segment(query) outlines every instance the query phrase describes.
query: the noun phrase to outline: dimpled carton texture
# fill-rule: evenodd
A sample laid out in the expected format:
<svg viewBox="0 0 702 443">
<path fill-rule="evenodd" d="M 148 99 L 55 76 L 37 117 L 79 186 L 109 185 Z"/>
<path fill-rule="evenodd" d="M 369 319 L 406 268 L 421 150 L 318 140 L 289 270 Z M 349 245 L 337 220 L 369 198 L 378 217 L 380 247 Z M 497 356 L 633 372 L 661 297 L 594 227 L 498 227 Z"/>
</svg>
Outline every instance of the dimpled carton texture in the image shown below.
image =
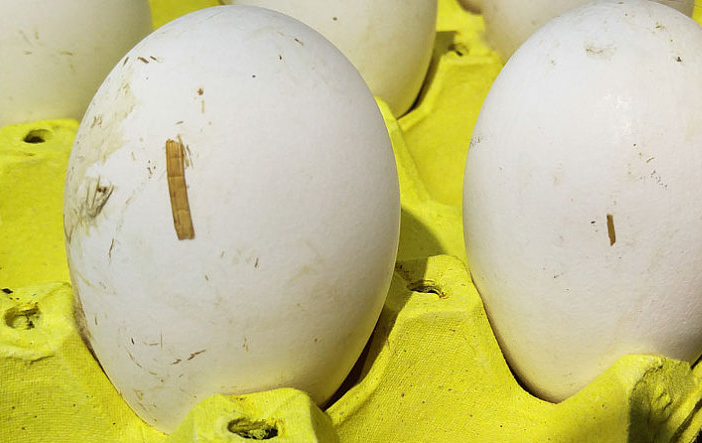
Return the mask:
<svg viewBox="0 0 702 443">
<path fill-rule="evenodd" d="M 578 394 L 558 404 L 541 401 L 524 390 L 513 377 L 494 338 L 480 300 L 466 269 L 460 205 L 463 168 L 472 129 L 482 102 L 502 63 L 484 43 L 482 17 L 463 11 L 455 0 L 441 0 L 434 57 L 427 81 L 415 108 L 397 121 L 379 101 L 393 143 L 401 185 L 402 221 L 400 247 L 391 289 L 375 331 L 355 369 L 324 412 L 304 393 L 288 388 L 240 396 L 213 395 L 196 406 L 172 435 L 165 435 L 145 424 L 127 407 L 81 339 L 72 316 L 72 297 L 63 245 L 62 189 L 68 157 L 78 124 L 75 120 L 44 121 L 0 128 L 0 442 L 139 442 L 156 443 L 277 441 L 284 442 L 693 442 L 702 423 L 702 368 L 659 356 L 630 356 L 622 358 Z M 151 0 L 155 27 L 188 12 L 219 3 L 205 0 Z M 698 7 L 694 18 L 702 18 Z"/>
</svg>

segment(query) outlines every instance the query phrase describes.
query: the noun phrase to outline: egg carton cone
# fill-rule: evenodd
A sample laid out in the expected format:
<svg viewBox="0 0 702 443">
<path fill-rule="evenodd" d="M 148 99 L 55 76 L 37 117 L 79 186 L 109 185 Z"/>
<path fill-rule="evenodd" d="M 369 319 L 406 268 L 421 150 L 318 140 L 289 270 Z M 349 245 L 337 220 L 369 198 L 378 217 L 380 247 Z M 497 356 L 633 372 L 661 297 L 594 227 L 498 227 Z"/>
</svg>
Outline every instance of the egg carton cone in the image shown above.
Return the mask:
<svg viewBox="0 0 702 443">
<path fill-rule="evenodd" d="M 424 88 L 413 110 L 397 120 L 379 100 L 394 148 L 400 182 L 402 218 L 398 259 L 388 297 L 371 339 L 353 371 L 331 403 L 321 410 L 304 392 L 289 388 L 243 395 L 215 395 L 202 400 L 169 436 L 143 423 L 125 403 L 83 341 L 73 318 L 73 301 L 64 248 L 62 212 L 65 171 L 78 123 L 71 118 L 0 127 L 0 442 L 134 442 L 155 443 L 280 441 L 284 442 L 694 442 L 702 423 L 702 368 L 661 356 L 624 356 L 577 394 L 557 404 L 538 399 L 523 388 L 512 374 L 500 350 L 466 266 L 460 205 L 464 164 L 472 129 L 486 93 L 503 64 L 484 42 L 484 25 L 480 15 L 464 11 L 456 0 L 440 0 L 434 55 Z M 209 1 L 152 0 L 153 21 L 157 26 L 187 12 L 220 3 Z M 695 17 L 699 22 L 702 15 L 697 7 Z"/>
</svg>

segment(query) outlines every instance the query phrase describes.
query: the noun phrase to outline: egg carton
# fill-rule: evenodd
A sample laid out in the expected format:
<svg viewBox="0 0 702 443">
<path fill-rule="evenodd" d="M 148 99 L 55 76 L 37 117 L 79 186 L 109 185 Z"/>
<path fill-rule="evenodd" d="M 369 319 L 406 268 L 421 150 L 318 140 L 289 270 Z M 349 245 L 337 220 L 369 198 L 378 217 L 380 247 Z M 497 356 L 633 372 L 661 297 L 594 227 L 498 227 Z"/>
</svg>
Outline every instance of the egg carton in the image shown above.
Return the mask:
<svg viewBox="0 0 702 443">
<path fill-rule="evenodd" d="M 266 439 L 278 442 L 546 442 L 693 442 L 702 424 L 702 367 L 658 356 L 629 356 L 622 358 L 580 392 L 557 405 L 538 399 L 522 388 L 509 370 L 489 325 L 481 301 L 467 274 L 460 207 L 463 168 L 471 132 L 484 97 L 503 64 L 484 42 L 482 17 L 463 11 L 455 0 L 441 0 L 434 55 L 424 88 L 413 110 L 398 120 L 380 103 L 397 160 L 401 194 L 402 222 L 397 263 L 387 301 L 369 343 L 348 379 L 324 411 L 303 392 L 288 388 L 239 396 L 214 395 L 197 404 L 173 434 L 165 435 L 141 421 L 123 401 L 81 339 L 73 319 L 72 296 L 63 242 L 62 203 L 65 170 L 78 122 L 69 118 L 0 128 L 0 417 L 0 442 L 144 442 L 148 443 L 237 442 Z M 152 0 L 155 26 L 190 11 L 218 3 L 210 0 Z"/>
</svg>

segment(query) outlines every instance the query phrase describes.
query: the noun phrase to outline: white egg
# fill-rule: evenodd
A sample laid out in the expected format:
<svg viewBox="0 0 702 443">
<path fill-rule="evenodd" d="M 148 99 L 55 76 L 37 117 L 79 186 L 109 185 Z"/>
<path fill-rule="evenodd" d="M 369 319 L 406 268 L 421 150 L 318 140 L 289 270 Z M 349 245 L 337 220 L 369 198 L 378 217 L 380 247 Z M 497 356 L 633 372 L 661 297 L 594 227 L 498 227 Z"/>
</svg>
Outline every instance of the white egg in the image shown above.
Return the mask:
<svg viewBox="0 0 702 443">
<path fill-rule="evenodd" d="M 123 55 L 152 30 L 149 4 L 147 0 L 114 1 L 110 0 L 24 0 L 20 1 L 2 0 L 0 4 L 0 119 L 0 127 L 11 124 L 47 119 L 68 117 L 80 119 L 94 94 L 105 77 Z"/>
<path fill-rule="evenodd" d="M 517 48 L 537 30 L 553 18 L 569 10 L 587 3 L 591 0 L 489 0 L 483 5 L 482 10 L 486 25 L 488 41 L 504 59 L 508 59 Z M 658 2 L 672 7 L 689 16 L 693 14 L 694 0 L 658 0 Z"/>
<path fill-rule="evenodd" d="M 388 135 L 374 98 L 357 72 L 341 53 L 318 33 L 291 18 L 266 9 L 240 6 L 220 6 L 193 13 L 161 27 L 131 50 L 102 84 L 82 121 L 70 159 L 65 194 L 65 228 L 70 270 L 84 332 L 103 368 L 129 405 L 147 422 L 169 433 L 196 403 L 214 393 L 243 393 L 285 386 L 306 390 L 321 405 L 333 394 L 356 361 L 374 327 L 390 283 L 398 242 L 400 209 L 397 171 Z"/>
<path fill-rule="evenodd" d="M 300 0 L 296 1 L 282 0 L 226 0 L 230 4 L 253 5 L 276 10 L 302 21 L 322 34 L 341 50 L 359 71 L 373 93 L 388 103 L 394 115 L 399 116 L 408 111 L 416 99 L 425 78 L 431 57 L 435 34 L 437 11 L 437 0 L 414 0 L 410 2 L 403 0 Z"/>
<path fill-rule="evenodd" d="M 582 388 L 623 354 L 657 354 L 694 362 L 702 352 L 702 105 L 702 29 L 693 20 L 670 8 L 643 0 L 598 1 L 562 15 L 537 32 L 511 58 L 495 82 L 481 110 L 467 157 L 464 188 L 464 227 L 468 260 L 473 280 L 483 298 L 493 328 L 512 368 L 534 393 L 549 400 L 561 400 Z"/>
</svg>

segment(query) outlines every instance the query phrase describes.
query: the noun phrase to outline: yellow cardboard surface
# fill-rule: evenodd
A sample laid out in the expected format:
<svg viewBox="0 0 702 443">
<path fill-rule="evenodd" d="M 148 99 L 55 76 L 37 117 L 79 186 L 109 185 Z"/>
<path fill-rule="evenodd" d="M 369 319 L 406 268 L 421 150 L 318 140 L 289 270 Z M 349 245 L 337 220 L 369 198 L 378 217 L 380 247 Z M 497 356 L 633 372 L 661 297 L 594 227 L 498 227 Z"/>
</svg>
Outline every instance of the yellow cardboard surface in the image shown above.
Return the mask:
<svg viewBox="0 0 702 443">
<path fill-rule="evenodd" d="M 69 280 L 64 249 L 62 215 L 63 184 L 70 150 L 78 125 L 75 120 L 58 120 L 25 125 L 10 126 L 2 130 L 0 147 L 0 284 L 7 286 L 23 286 L 37 281 L 54 280 L 65 281 Z"/>
<path fill-rule="evenodd" d="M 220 5 L 223 3 L 216 0 L 149 0 L 152 12 L 152 21 L 155 29 L 174 19 L 191 12 L 208 7 Z"/>
<path fill-rule="evenodd" d="M 152 442 L 156 443 L 215 442 L 242 442 L 263 438 L 283 442 L 513 442 L 536 441 L 569 442 L 692 442 L 702 424 L 702 367 L 657 356 L 630 356 L 621 359 L 582 391 L 558 405 L 542 401 L 522 389 L 509 370 L 488 324 L 483 306 L 466 269 L 460 206 L 463 166 L 472 130 L 481 103 L 502 64 L 482 41 L 483 19 L 460 9 L 455 0 L 440 0 L 437 41 L 432 68 L 416 109 L 396 121 L 380 102 L 393 144 L 400 178 L 402 224 L 398 263 L 386 305 L 368 347 L 347 387 L 323 413 L 304 393 L 290 388 L 240 396 L 215 395 L 198 404 L 173 434 L 167 436 L 143 423 L 126 405 L 81 340 L 72 317 L 72 300 L 63 246 L 62 193 L 66 163 L 78 123 L 72 120 L 47 121 L 0 128 L 0 398 L 0 442 Z M 220 3 L 208 0 L 151 0 L 155 26 L 187 12 Z M 702 19 L 700 7 L 695 7 L 696 20 Z"/>
<path fill-rule="evenodd" d="M 559 404 L 553 404 L 533 397 L 521 388 L 512 376 L 492 334 L 477 291 L 471 284 L 463 263 L 451 256 L 436 256 L 397 264 L 390 294 L 373 337 L 360 383 L 328 409 L 342 442 L 525 442 L 654 442 L 692 441 L 702 422 L 697 406 L 702 396 L 702 380 L 691 374 L 690 364 L 654 356 L 632 356 L 621 359 L 581 392 Z"/>
<path fill-rule="evenodd" d="M 236 442 L 245 443 L 254 440 L 272 440 L 276 443 L 339 443 L 338 438 L 328 415 L 321 411 L 305 393 L 293 389 L 283 388 L 275 390 L 240 396 L 231 396 L 215 395 L 201 402 L 186 418 L 174 433 L 169 436 L 165 443 L 205 443 Z"/>
</svg>

